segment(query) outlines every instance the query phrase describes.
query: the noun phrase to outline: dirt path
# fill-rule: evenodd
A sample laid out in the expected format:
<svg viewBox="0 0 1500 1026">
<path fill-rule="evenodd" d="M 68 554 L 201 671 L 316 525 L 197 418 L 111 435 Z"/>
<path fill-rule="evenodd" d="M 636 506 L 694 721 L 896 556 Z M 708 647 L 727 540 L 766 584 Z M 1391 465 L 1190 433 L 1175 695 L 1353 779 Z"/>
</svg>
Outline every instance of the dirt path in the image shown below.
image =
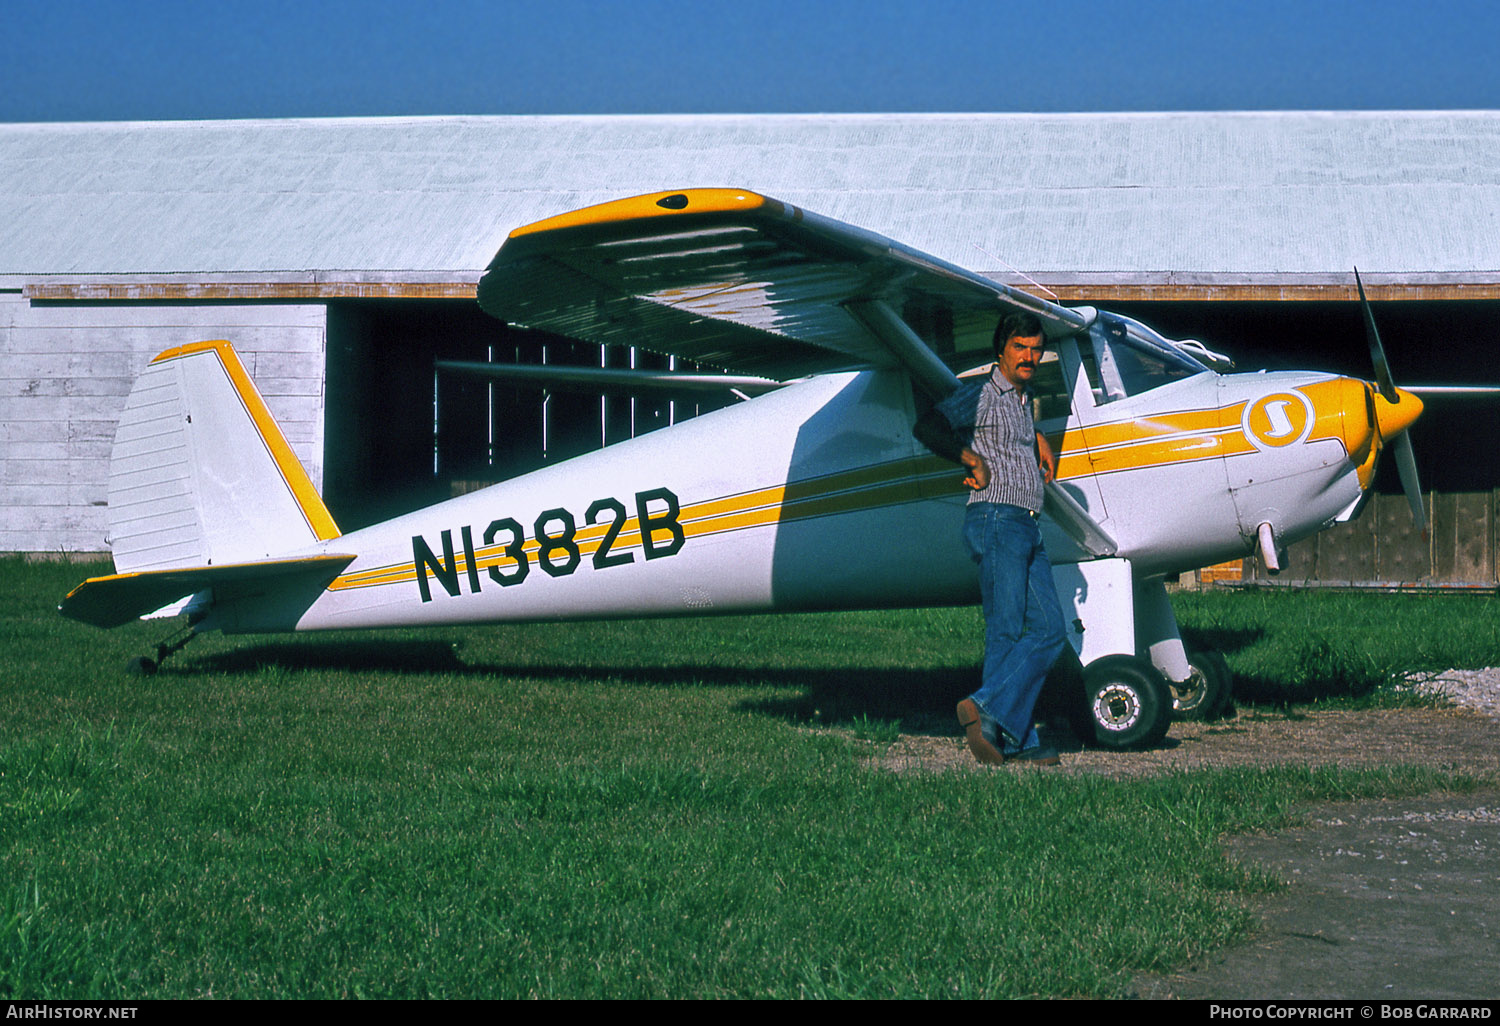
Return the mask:
<svg viewBox="0 0 1500 1026">
<path fill-rule="evenodd" d="M 1227 839 L 1229 857 L 1266 867 L 1289 886 L 1264 904 L 1262 927 L 1250 941 L 1202 963 L 1135 980 L 1134 994 L 1145 998 L 1235 999 L 1341 998 L 1386 999 L 1493 999 L 1500 995 L 1500 792 L 1499 788 L 1482 793 L 1324 806 L 1308 810 L 1304 825 L 1272 834 Z M 1083 750 L 1065 734 L 1048 735 L 1063 752 L 1064 766 L 1047 772 L 1140 776 L 1174 770 L 1272 764 L 1363 766 L 1404 764 L 1440 767 L 1500 781 L 1500 721 L 1469 710 L 1399 710 L 1317 711 L 1289 716 L 1249 713 L 1219 724 L 1176 724 L 1162 748 L 1141 754 Z M 923 768 L 997 773 L 1038 772 L 1032 769 L 977 770 L 959 737 L 904 734 L 883 762 L 895 770 Z"/>
<path fill-rule="evenodd" d="M 1229 857 L 1267 867 L 1290 886 L 1265 903 L 1262 928 L 1252 940 L 1199 965 L 1134 981 L 1139 997 L 1198 999 L 1493 999 L 1500 994 L 1500 790 L 1484 794 L 1330 806 L 1314 809 L 1305 826 L 1272 834 L 1233 838 L 1228 845 Z"/>
<path fill-rule="evenodd" d="M 1049 772 L 1101 774 L 1118 777 L 1149 775 L 1166 771 L 1284 764 L 1358 767 L 1403 764 L 1451 768 L 1500 779 L 1500 721 L 1458 709 L 1375 709 L 1346 711 L 1322 710 L 1289 714 L 1242 713 L 1236 718 L 1216 723 L 1175 723 L 1161 747 L 1145 752 L 1116 752 L 1082 748 L 1070 735 L 1059 730 L 1045 736 L 1063 752 L 1063 766 Z M 929 733 L 903 734 L 882 761 L 892 769 L 970 769 L 976 767 L 953 723 L 935 717 Z"/>
</svg>

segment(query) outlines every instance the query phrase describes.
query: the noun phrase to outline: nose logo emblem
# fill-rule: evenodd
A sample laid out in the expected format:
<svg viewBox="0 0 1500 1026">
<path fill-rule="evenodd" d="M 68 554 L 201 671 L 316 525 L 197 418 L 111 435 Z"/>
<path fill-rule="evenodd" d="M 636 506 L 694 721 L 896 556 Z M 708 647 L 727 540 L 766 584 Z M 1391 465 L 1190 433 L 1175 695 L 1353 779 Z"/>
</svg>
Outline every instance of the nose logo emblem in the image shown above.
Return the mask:
<svg viewBox="0 0 1500 1026">
<path fill-rule="evenodd" d="M 1272 427 L 1268 437 L 1276 439 L 1288 438 L 1294 435 L 1294 430 L 1286 410 L 1288 404 L 1286 400 L 1276 400 L 1266 403 L 1264 411 Z"/>
<path fill-rule="evenodd" d="M 1268 395 L 1250 404 L 1246 409 L 1242 423 L 1247 437 L 1259 448 L 1280 448 L 1299 441 L 1306 437 L 1312 422 L 1312 410 L 1306 397 L 1298 393 L 1284 392 Z"/>
</svg>

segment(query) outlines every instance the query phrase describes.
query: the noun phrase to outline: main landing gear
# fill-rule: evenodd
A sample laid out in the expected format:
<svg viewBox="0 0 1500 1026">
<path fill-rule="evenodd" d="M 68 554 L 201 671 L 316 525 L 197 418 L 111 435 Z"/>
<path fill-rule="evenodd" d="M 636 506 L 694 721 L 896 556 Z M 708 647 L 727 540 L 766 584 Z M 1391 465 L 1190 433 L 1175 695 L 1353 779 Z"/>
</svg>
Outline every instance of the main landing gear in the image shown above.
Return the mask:
<svg viewBox="0 0 1500 1026">
<path fill-rule="evenodd" d="M 1083 701 L 1073 728 L 1083 742 L 1113 749 L 1149 747 L 1161 742 L 1170 727 L 1173 711 L 1172 693 L 1165 679 L 1148 659 L 1127 655 L 1109 655 L 1094 661 L 1083 670 Z"/>
<path fill-rule="evenodd" d="M 1113 750 L 1158 746 L 1174 720 L 1213 720 L 1231 709 L 1232 678 L 1222 654 L 1211 651 L 1190 651 L 1184 644 L 1162 576 L 1138 577 L 1129 558 L 1107 557 L 1053 566 L 1053 575 L 1063 609 L 1067 640 L 1082 667 L 1065 689 L 1067 719 L 1082 742 Z"/>
<path fill-rule="evenodd" d="M 1223 717 L 1232 709 L 1232 675 L 1222 653 L 1208 650 L 1188 653 L 1190 676 L 1186 680 L 1170 684 L 1173 697 L 1174 713 L 1177 718 L 1185 720 L 1210 721 Z"/>
<path fill-rule="evenodd" d="M 1115 750 L 1142 749 L 1160 744 L 1174 720 L 1211 721 L 1229 713 L 1232 708 L 1232 677 L 1222 654 L 1214 651 L 1201 651 L 1188 654 L 1191 673 L 1185 681 L 1171 683 L 1146 657 L 1121 654 L 1108 655 L 1094 661 L 1078 672 L 1064 674 L 1075 682 L 1067 689 L 1066 712 L 1072 730 L 1084 744 Z"/>
<path fill-rule="evenodd" d="M 1165 739 L 1173 720 L 1214 721 L 1233 710 L 1233 676 L 1221 652 L 1198 651 L 1187 654 L 1192 673 L 1184 681 L 1172 682 L 1144 655 L 1105 655 L 1082 668 L 1082 675 L 1064 674 L 1075 681 L 1068 691 L 1067 707 L 1068 723 L 1082 742 L 1106 749 L 1149 748 Z"/>
</svg>

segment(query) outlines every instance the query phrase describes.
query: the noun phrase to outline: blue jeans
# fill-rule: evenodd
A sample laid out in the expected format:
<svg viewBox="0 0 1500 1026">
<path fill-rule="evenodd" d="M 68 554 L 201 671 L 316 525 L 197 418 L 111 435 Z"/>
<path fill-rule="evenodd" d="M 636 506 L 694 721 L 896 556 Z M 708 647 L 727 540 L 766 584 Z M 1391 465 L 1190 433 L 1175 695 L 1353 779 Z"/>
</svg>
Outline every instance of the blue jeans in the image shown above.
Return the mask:
<svg viewBox="0 0 1500 1026">
<path fill-rule="evenodd" d="M 1065 644 L 1063 617 L 1036 518 L 1025 508 L 1003 504 L 969 503 L 966 513 L 963 538 L 972 558 L 980 565 L 982 605 L 985 621 L 985 649 L 981 687 L 969 697 L 997 723 L 1007 755 L 1040 744 L 1031 716 L 1047 674 Z"/>
</svg>

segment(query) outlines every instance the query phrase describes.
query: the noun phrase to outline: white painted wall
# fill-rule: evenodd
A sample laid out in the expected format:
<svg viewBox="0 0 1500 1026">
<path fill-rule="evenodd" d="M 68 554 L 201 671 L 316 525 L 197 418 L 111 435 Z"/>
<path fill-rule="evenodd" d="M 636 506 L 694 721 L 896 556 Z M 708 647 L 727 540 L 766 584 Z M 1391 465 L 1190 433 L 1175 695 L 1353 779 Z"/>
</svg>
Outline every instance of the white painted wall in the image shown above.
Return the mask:
<svg viewBox="0 0 1500 1026">
<path fill-rule="evenodd" d="M 229 339 L 235 346 L 313 482 L 321 487 L 323 464 L 326 308 L 318 304 L 299 305 L 195 306 L 143 305 L 33 306 L 16 291 L 0 290 L 0 551 L 107 552 L 105 509 L 109 462 L 117 419 L 136 375 L 159 351 L 206 339 Z"/>
</svg>

